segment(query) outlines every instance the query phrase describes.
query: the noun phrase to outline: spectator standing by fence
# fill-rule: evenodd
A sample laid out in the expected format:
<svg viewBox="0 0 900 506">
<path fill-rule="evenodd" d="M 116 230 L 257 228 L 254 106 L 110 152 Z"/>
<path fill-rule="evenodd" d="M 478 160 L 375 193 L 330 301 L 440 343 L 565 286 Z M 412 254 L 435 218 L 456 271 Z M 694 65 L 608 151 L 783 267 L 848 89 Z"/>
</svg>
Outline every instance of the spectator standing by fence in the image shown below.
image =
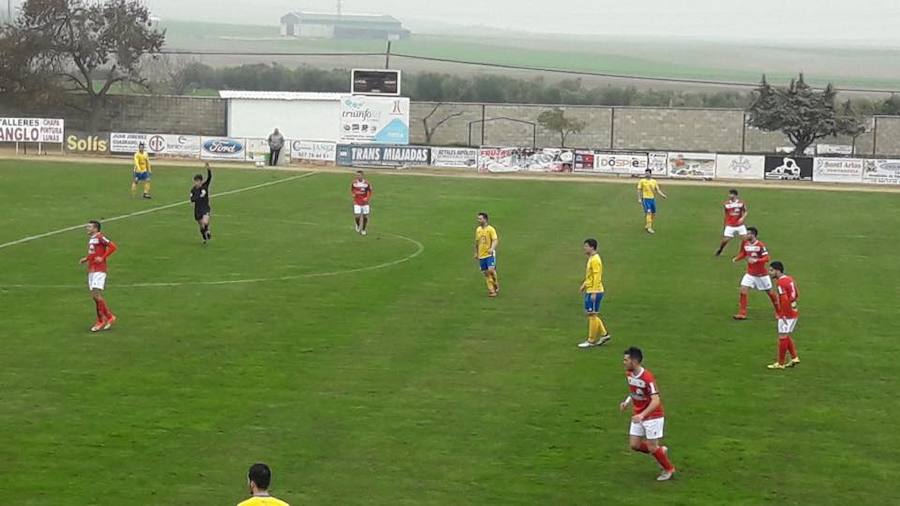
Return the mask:
<svg viewBox="0 0 900 506">
<path fill-rule="evenodd" d="M 272 134 L 269 135 L 268 140 L 270 151 L 269 166 L 278 166 L 279 157 L 284 145 L 284 136 L 280 133 L 278 128 L 275 128 Z"/>
</svg>

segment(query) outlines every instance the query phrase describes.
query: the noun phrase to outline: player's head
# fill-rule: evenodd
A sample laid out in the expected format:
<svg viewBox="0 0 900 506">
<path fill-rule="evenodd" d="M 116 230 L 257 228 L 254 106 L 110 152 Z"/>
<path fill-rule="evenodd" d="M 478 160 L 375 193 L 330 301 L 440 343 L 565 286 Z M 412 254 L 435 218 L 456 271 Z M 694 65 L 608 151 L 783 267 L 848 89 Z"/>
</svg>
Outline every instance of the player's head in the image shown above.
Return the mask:
<svg viewBox="0 0 900 506">
<path fill-rule="evenodd" d="M 598 247 L 598 243 L 596 239 L 591 238 L 584 240 L 584 250 L 586 254 L 591 255 L 597 252 Z"/>
<path fill-rule="evenodd" d="M 644 176 L 647 178 L 651 178 L 652 176 L 652 169 L 649 168 L 645 170 Z"/>
<path fill-rule="evenodd" d="M 271 470 L 265 463 L 256 463 L 249 468 L 248 475 L 248 484 L 251 494 L 267 491 L 271 481 Z"/>
<path fill-rule="evenodd" d="M 751 227 L 747 227 L 747 235 L 748 239 L 752 239 L 754 240 L 758 238 L 759 232 L 757 228 L 752 226 Z"/>
<path fill-rule="evenodd" d="M 480 226 L 486 226 L 489 222 L 489 217 L 487 213 L 485 212 L 479 212 L 477 215 L 477 220 Z"/>
<path fill-rule="evenodd" d="M 734 189 L 730 189 L 728 192 L 729 198 L 733 200 L 737 199 L 739 194 L 738 190 Z"/>
<path fill-rule="evenodd" d="M 196 188 L 202 185 L 203 180 L 203 176 L 200 174 L 195 174 L 193 177 L 193 184 L 195 188 Z"/>
<path fill-rule="evenodd" d="M 628 372 L 633 371 L 641 367 L 643 356 L 642 351 L 636 347 L 630 347 L 624 351 L 623 364 Z"/>
<path fill-rule="evenodd" d="M 86 229 L 89 234 L 94 234 L 100 232 L 102 228 L 102 226 L 100 222 L 96 220 L 91 220 L 86 224 Z"/>
<path fill-rule="evenodd" d="M 773 261 L 769 264 L 769 275 L 774 278 L 778 278 L 784 275 L 785 270 L 784 266 L 782 262 L 777 260 Z"/>
<path fill-rule="evenodd" d="M 142 142 L 140 142 L 138 146 L 138 151 L 140 152 L 144 152 L 145 148 L 145 144 Z"/>
<path fill-rule="evenodd" d="M 364 179 L 364 173 L 362 170 L 358 170 L 356 171 L 357 179 L 361 181 Z"/>
</svg>

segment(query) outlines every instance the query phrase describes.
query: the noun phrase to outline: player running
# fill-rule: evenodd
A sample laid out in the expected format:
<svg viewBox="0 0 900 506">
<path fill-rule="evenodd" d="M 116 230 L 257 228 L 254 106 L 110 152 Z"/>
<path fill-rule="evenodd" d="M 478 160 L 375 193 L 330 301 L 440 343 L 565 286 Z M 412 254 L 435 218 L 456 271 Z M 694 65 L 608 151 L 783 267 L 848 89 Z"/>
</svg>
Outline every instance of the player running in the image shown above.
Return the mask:
<svg viewBox="0 0 900 506">
<path fill-rule="evenodd" d="M 641 204 L 645 214 L 645 230 L 651 234 L 655 233 L 653 226 L 656 213 L 656 200 L 655 198 L 657 194 L 667 200 L 667 196 L 661 189 L 658 183 L 652 176 L 652 169 L 646 169 L 644 177 L 640 179 L 637 185 L 639 203 Z"/>
<path fill-rule="evenodd" d="M 210 223 L 210 219 L 211 209 L 209 201 L 210 198 L 209 189 L 212 177 L 211 169 L 209 163 L 206 163 L 207 177 L 205 182 L 202 175 L 198 174 L 193 177 L 193 186 L 190 192 L 190 200 L 194 205 L 194 219 L 198 223 L 203 243 L 204 244 L 211 240 Z"/>
<path fill-rule="evenodd" d="M 86 257 L 80 259 L 79 264 L 87 264 L 88 274 L 88 286 L 96 307 L 97 320 L 90 330 L 92 332 L 97 332 L 101 330 L 109 330 L 118 318 L 110 310 L 103 296 L 107 274 L 107 258 L 117 250 L 117 246 L 100 232 L 102 227 L 99 221 L 93 220 L 88 223 L 86 230 L 90 237 L 88 245 L 88 253 Z"/>
<path fill-rule="evenodd" d="M 633 413 L 629 432 L 630 446 L 633 451 L 649 454 L 653 456 L 662 468 L 662 473 L 658 476 L 657 481 L 668 481 L 674 476 L 676 469 L 668 459 L 668 448 L 659 444 L 663 437 L 664 429 L 664 413 L 662 403 L 654 375 L 642 365 L 643 354 L 640 348 L 630 347 L 624 353 L 623 363 L 626 371 L 626 378 L 630 392 L 623 402 L 619 406 L 620 411 L 625 411 L 629 404 L 633 404 Z"/>
<path fill-rule="evenodd" d="M 747 233 L 747 229 L 744 223 L 748 214 L 746 203 L 738 198 L 738 191 L 735 189 L 730 189 L 728 198 L 723 205 L 725 217 L 723 238 L 715 255 L 720 256 L 729 242 L 737 235 L 744 239 Z"/>
<path fill-rule="evenodd" d="M 356 224 L 356 232 L 364 236 L 367 235 L 367 229 L 370 211 L 370 200 L 373 194 L 372 185 L 365 179 L 363 171 L 359 170 L 357 173 L 357 178 L 351 183 L 351 194 L 354 200 L 353 210 Z"/>
<path fill-rule="evenodd" d="M 500 288 L 496 266 L 496 250 L 499 243 L 499 238 L 497 232 L 493 226 L 489 224 L 489 218 L 488 214 L 484 212 L 480 212 L 477 216 L 478 225 L 475 232 L 475 258 L 479 263 L 481 271 L 485 277 L 488 290 L 488 297 L 497 297 Z"/>
<path fill-rule="evenodd" d="M 143 193 L 142 197 L 145 199 L 151 199 L 150 191 L 151 189 L 151 169 L 149 155 L 145 150 L 145 145 L 142 141 L 138 146 L 138 150 L 134 155 L 133 180 L 131 188 L 132 197 L 135 197 L 138 183 L 143 183 Z"/>
<path fill-rule="evenodd" d="M 587 239 L 584 243 L 584 251 L 588 259 L 586 269 L 585 279 L 580 288 L 584 298 L 584 307 L 589 325 L 589 331 L 588 338 L 577 346 L 584 349 L 603 345 L 612 339 L 599 315 L 601 303 L 604 295 L 604 289 L 602 281 L 603 269 L 602 261 L 598 252 L 598 242 L 594 239 Z"/>
<path fill-rule="evenodd" d="M 739 311 L 732 317 L 736 320 L 745 320 L 747 316 L 748 294 L 751 288 L 767 293 L 773 306 L 777 313 L 778 307 L 778 300 L 772 288 L 772 283 L 768 273 L 766 265 L 769 259 L 769 255 L 766 245 L 758 239 L 758 228 L 748 226 L 746 238 L 742 243 L 740 253 L 732 261 L 737 262 L 746 258 L 747 264 L 747 273 L 743 276 L 740 286 Z"/>
<path fill-rule="evenodd" d="M 783 263 L 779 261 L 772 261 L 769 267 L 769 273 L 776 283 L 778 295 L 778 335 L 779 339 L 777 361 L 767 367 L 774 370 L 797 366 L 800 362 L 792 336 L 797 323 L 799 314 L 797 308 L 798 292 L 794 279 L 790 276 L 786 275 Z M 792 357 L 790 361 L 785 364 L 785 358 L 788 351 Z"/>
</svg>

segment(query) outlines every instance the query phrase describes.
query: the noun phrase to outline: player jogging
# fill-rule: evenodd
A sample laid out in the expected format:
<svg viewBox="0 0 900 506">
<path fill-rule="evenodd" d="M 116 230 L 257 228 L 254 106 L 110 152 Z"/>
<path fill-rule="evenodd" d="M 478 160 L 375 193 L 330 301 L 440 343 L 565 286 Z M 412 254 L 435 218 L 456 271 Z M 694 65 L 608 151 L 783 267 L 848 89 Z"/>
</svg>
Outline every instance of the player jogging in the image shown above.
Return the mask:
<svg viewBox="0 0 900 506">
<path fill-rule="evenodd" d="M 499 243 L 499 238 L 496 230 L 493 226 L 489 224 L 489 218 L 488 214 L 484 212 L 480 212 L 477 216 L 478 225 L 475 232 L 475 259 L 478 261 L 480 269 L 485 278 L 488 290 L 488 297 L 497 297 L 500 288 L 496 266 L 496 250 Z"/>
<path fill-rule="evenodd" d="M 620 411 L 625 411 L 629 404 L 633 404 L 633 414 L 629 432 L 630 446 L 633 451 L 649 454 L 653 456 L 662 468 L 662 473 L 658 476 L 657 481 L 666 481 L 671 479 L 677 471 L 668 458 L 668 448 L 659 444 L 664 436 L 664 413 L 661 399 L 654 375 L 648 370 L 642 366 L 643 355 L 641 349 L 634 347 L 629 347 L 624 353 L 623 363 L 626 371 L 626 378 L 630 393 L 619 406 Z"/>
<path fill-rule="evenodd" d="M 287 503 L 270 495 L 268 491 L 271 481 L 271 470 L 266 464 L 260 463 L 256 463 L 249 468 L 248 475 L 248 486 L 251 498 L 241 502 L 237 506 L 289 506 Z"/>
<path fill-rule="evenodd" d="M 728 200 L 724 202 L 723 207 L 725 216 L 724 221 L 724 229 L 723 238 L 715 255 L 720 256 L 729 242 L 736 236 L 740 236 L 743 240 L 747 233 L 747 229 L 744 223 L 748 214 L 746 203 L 738 198 L 738 191 L 730 188 Z"/>
<path fill-rule="evenodd" d="M 371 184 L 365 179 L 363 171 L 359 170 L 357 173 L 357 178 L 351 183 L 351 194 L 354 200 L 353 210 L 356 224 L 356 231 L 364 236 L 367 235 L 367 229 L 370 212 L 370 201 L 373 192 Z"/>
<path fill-rule="evenodd" d="M 585 279 L 580 288 L 584 299 L 584 308 L 589 324 L 588 338 L 583 342 L 579 344 L 579 348 L 590 348 L 603 345 L 608 342 L 611 338 L 599 314 L 601 304 L 604 294 L 604 289 L 602 281 L 603 269 L 602 261 L 598 252 L 598 242 L 594 239 L 587 239 L 584 243 L 584 251 L 588 259 L 586 269 Z"/>
<path fill-rule="evenodd" d="M 639 203 L 641 204 L 645 214 L 645 230 L 651 234 L 655 233 L 653 227 L 656 211 L 656 194 L 667 200 L 667 196 L 661 189 L 658 183 L 652 176 L 652 169 L 646 169 L 644 177 L 640 179 L 637 185 Z"/>
<path fill-rule="evenodd" d="M 775 280 L 778 294 L 778 322 L 777 326 L 778 336 L 778 353 L 776 362 L 767 366 L 771 369 L 776 370 L 794 367 L 800 363 L 792 336 L 797 324 L 799 314 L 797 309 L 798 291 L 794 279 L 790 276 L 786 275 L 783 263 L 779 261 L 772 261 L 769 267 L 769 274 Z M 785 364 L 785 359 L 789 351 L 792 359 Z"/>
<path fill-rule="evenodd" d="M 133 179 L 131 189 L 132 196 L 135 196 L 138 183 L 143 183 L 143 193 L 142 197 L 146 199 L 150 199 L 151 180 L 151 169 L 149 155 L 145 150 L 145 145 L 142 141 L 138 146 L 138 150 L 134 155 Z"/>
<path fill-rule="evenodd" d="M 194 219 L 198 223 L 203 243 L 204 244 L 211 240 L 210 221 L 211 208 L 209 202 L 210 196 L 209 191 L 212 175 L 209 163 L 206 163 L 207 177 L 205 182 L 202 175 L 198 174 L 193 177 L 193 186 L 190 192 L 190 200 L 194 205 Z"/>
<path fill-rule="evenodd" d="M 772 282 L 766 266 L 769 256 L 766 245 L 758 239 L 758 229 L 754 227 L 747 227 L 746 239 L 742 242 L 740 252 L 732 261 L 737 262 L 746 258 L 747 264 L 747 273 L 743 276 L 740 286 L 739 311 L 732 317 L 736 320 L 745 320 L 747 316 L 748 294 L 751 288 L 766 292 L 777 313 L 778 301 L 772 287 Z"/>
<path fill-rule="evenodd" d="M 109 330 L 118 318 L 110 310 L 103 296 L 107 274 L 107 258 L 117 250 L 117 246 L 100 232 L 102 227 L 99 221 L 93 220 L 88 223 L 86 229 L 89 236 L 88 253 L 86 257 L 80 259 L 79 264 L 87 264 L 88 274 L 88 287 L 95 303 L 97 319 L 94 325 L 90 328 L 90 332 L 97 332 L 101 330 Z"/>
</svg>

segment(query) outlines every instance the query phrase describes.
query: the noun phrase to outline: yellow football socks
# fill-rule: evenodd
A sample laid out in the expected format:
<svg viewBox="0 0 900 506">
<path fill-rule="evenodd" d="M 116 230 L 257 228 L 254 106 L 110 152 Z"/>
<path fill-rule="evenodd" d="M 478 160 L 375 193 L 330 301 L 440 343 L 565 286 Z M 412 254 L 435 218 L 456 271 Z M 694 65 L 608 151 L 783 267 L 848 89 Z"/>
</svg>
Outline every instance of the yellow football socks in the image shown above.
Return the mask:
<svg viewBox="0 0 900 506">
<path fill-rule="evenodd" d="M 645 227 L 649 229 L 650 228 L 652 228 L 653 222 L 653 215 L 647 212 L 646 217 L 646 223 Z"/>
<path fill-rule="evenodd" d="M 600 315 L 595 315 L 597 325 L 598 329 L 598 336 L 605 336 L 609 333 L 608 332 L 603 321 L 602 320 L 599 316 Z"/>
<path fill-rule="evenodd" d="M 150 194 L 151 184 L 152 183 L 146 182 L 145 182 L 143 187 L 144 189 L 144 194 L 148 195 Z"/>
</svg>

